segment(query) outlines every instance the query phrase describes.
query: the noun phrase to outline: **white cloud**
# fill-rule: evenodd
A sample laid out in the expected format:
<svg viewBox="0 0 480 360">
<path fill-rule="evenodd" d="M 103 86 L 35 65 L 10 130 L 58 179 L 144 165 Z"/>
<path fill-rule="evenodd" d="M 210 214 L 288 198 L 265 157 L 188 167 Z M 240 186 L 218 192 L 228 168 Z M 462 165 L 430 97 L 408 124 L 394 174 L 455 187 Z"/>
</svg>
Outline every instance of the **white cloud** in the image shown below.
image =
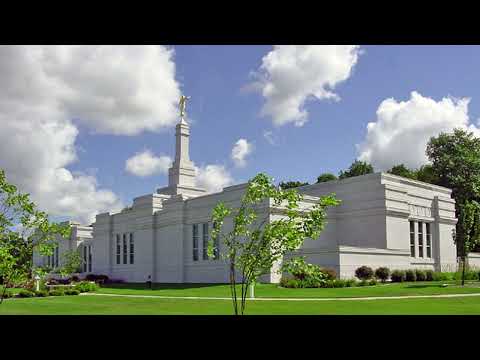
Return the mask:
<svg viewBox="0 0 480 360">
<path fill-rule="evenodd" d="M 412 92 L 409 100 L 397 102 L 394 98 L 385 99 L 377 109 L 375 121 L 368 123 L 366 137 L 363 143 L 358 146 L 359 159 L 372 163 L 376 170 L 387 170 L 394 165 L 402 163 L 411 168 L 416 168 L 428 162 L 425 152 L 427 143 L 432 136 L 436 136 L 441 132 L 450 132 L 455 128 L 461 128 L 473 131 L 480 137 L 480 129 L 469 123 L 468 108 L 469 98 L 455 99 L 448 96 L 439 101 L 423 96 L 417 92 Z"/>
<path fill-rule="evenodd" d="M 319 100 L 327 99 L 340 100 L 339 96 L 332 91 L 336 86 L 350 77 L 352 70 L 358 59 L 360 50 L 359 46 L 349 45 L 284 45 L 277 46 L 262 59 L 262 64 L 254 76 L 258 79 L 248 87 L 258 89 L 266 100 L 260 115 L 271 117 L 275 125 L 279 126 L 292 123 L 296 126 L 303 126 L 308 119 L 308 113 L 304 106 L 306 101 L 313 97 Z"/>
<path fill-rule="evenodd" d="M 153 131 L 174 125 L 177 117 L 176 107 L 180 93 L 178 84 L 175 79 L 175 65 L 173 61 L 174 50 L 157 45 L 141 46 L 68 45 L 66 46 L 2 46 L 0 64 L 2 71 L 2 87 L 0 93 L 4 99 L 24 99 L 25 104 L 41 106 L 46 104 L 60 112 L 68 119 L 74 119 L 86 125 L 95 132 L 122 135 L 135 135 L 145 131 Z"/>
<path fill-rule="evenodd" d="M 199 167 L 195 166 L 196 174 L 196 186 L 206 189 L 208 193 L 218 192 L 222 191 L 223 188 L 232 185 L 234 181 L 228 170 L 224 166 L 220 165 L 208 165 Z"/>
<path fill-rule="evenodd" d="M 173 51 L 161 46 L 0 46 L 0 123 L 2 127 L 0 134 L 0 167 L 5 169 L 9 180 L 18 185 L 22 191 L 31 193 L 33 201 L 52 215 L 69 216 L 82 222 L 92 221 L 98 212 L 119 210 L 123 204 L 112 191 L 100 188 L 95 175 L 82 172 L 73 173 L 67 168 L 78 159 L 75 143 L 78 131 L 73 121 L 79 121 L 98 132 L 129 135 L 173 125 L 176 117 L 175 107 L 178 100 L 178 85 L 174 79 L 175 67 L 172 59 Z"/>
<path fill-rule="evenodd" d="M 125 167 L 126 171 L 136 176 L 143 177 L 149 176 L 155 174 L 168 174 L 168 168 L 171 167 L 172 161 L 171 157 L 165 156 L 155 156 L 149 149 L 140 152 L 128 159 L 126 161 Z"/>
<path fill-rule="evenodd" d="M 252 153 L 253 149 L 253 145 L 250 143 L 245 139 L 242 138 L 237 141 L 232 149 L 231 156 L 232 159 L 236 167 L 242 167 L 246 166 L 246 157 Z"/>
</svg>

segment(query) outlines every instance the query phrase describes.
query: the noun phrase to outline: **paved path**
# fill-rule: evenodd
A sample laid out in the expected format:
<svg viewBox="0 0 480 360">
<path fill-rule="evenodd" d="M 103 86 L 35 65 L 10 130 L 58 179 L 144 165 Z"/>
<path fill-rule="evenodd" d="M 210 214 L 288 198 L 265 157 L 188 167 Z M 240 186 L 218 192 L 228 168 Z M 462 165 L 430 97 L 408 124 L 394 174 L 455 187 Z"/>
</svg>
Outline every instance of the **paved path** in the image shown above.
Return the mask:
<svg viewBox="0 0 480 360">
<path fill-rule="evenodd" d="M 423 295 L 401 296 L 377 297 L 362 297 L 340 298 L 269 298 L 265 297 L 252 299 L 248 298 L 245 300 L 254 301 L 362 301 L 375 300 L 406 299 L 429 298 L 445 298 L 468 297 L 480 296 L 480 293 L 472 293 L 468 294 L 454 294 L 432 295 Z M 83 296 L 101 296 L 120 297 L 143 298 L 173 299 L 198 300 L 231 300 L 231 297 L 205 297 L 183 296 L 167 296 L 145 295 L 108 294 L 91 293 L 82 293 Z"/>
</svg>

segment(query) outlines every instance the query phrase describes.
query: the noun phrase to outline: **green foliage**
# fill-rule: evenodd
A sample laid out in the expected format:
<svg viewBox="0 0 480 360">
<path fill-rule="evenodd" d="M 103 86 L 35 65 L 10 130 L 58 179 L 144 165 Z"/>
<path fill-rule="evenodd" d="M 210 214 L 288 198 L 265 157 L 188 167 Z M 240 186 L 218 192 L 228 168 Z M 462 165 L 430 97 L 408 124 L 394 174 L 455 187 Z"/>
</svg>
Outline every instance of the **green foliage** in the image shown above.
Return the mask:
<svg viewBox="0 0 480 360">
<path fill-rule="evenodd" d="M 22 298 L 28 298 L 36 296 L 34 295 L 36 294 L 32 291 L 24 289 L 23 289 L 18 292 L 17 297 Z"/>
<path fill-rule="evenodd" d="M 415 170 L 411 170 L 407 168 L 404 164 L 400 164 L 395 166 L 394 166 L 389 170 L 387 172 L 394 175 L 400 176 L 411 179 L 416 180 L 417 178 Z"/>
<path fill-rule="evenodd" d="M 391 281 L 394 282 L 404 282 L 406 279 L 406 272 L 403 270 L 393 270 L 391 274 Z"/>
<path fill-rule="evenodd" d="M 72 250 L 68 250 L 63 253 L 62 258 L 62 265 L 59 270 L 59 274 L 64 277 L 69 275 L 75 273 L 81 272 L 81 267 L 83 263 L 83 260 L 79 250 L 74 249 Z"/>
<path fill-rule="evenodd" d="M 98 289 L 98 285 L 96 285 L 96 283 L 84 281 L 77 284 L 76 284 L 74 288 L 82 293 L 86 292 L 90 292 L 97 291 Z"/>
<path fill-rule="evenodd" d="M 405 280 L 409 282 L 413 282 L 416 281 L 416 274 L 415 270 L 409 269 L 405 271 L 405 276 L 406 274 Z"/>
<path fill-rule="evenodd" d="M 23 194 L 18 191 L 17 187 L 7 182 L 5 172 L 0 169 L 0 273 L 6 285 L 4 291 L 0 291 L 0 304 L 2 300 L 7 287 L 19 285 L 25 282 L 36 273 L 32 262 L 34 250 L 38 250 L 40 255 L 51 255 L 57 245 L 55 239 L 56 235 L 69 236 L 70 230 L 69 226 L 49 222 L 47 214 L 37 209 L 36 205 L 30 201 L 29 194 Z"/>
<path fill-rule="evenodd" d="M 53 289 L 48 291 L 49 296 L 63 296 L 65 295 L 65 291 L 62 289 L 56 288 L 58 289 Z"/>
<path fill-rule="evenodd" d="M 35 291 L 34 293 L 36 297 L 47 297 L 49 294 L 47 290 L 37 290 L 39 291 Z"/>
<path fill-rule="evenodd" d="M 262 275 L 270 272 L 274 264 L 279 262 L 287 253 L 297 250 L 307 238 L 317 239 L 326 224 L 326 208 L 340 204 L 334 195 L 324 196 L 308 211 L 301 211 L 300 206 L 303 196 L 294 189 L 284 190 L 275 186 L 271 178 L 261 172 L 250 180 L 238 209 L 227 208 L 221 201 L 213 208 L 212 221 L 214 225 L 208 247 L 208 255 L 213 256 L 213 245 L 216 240 L 222 239 L 226 249 L 223 255 L 229 262 L 230 278 L 232 297 L 235 314 L 239 314 L 236 289 L 236 275 L 238 271 L 241 275 L 241 315 L 244 311 L 248 287 Z M 275 207 L 284 215 L 281 219 L 270 221 L 270 211 L 264 208 Z M 224 234 L 222 230 L 227 216 L 232 218 L 233 226 L 230 232 Z"/>
<path fill-rule="evenodd" d="M 416 277 L 416 281 L 426 281 L 427 277 L 426 273 L 425 271 L 420 269 L 416 269 L 415 271 Z"/>
<path fill-rule="evenodd" d="M 433 168 L 431 164 L 427 164 L 420 167 L 420 168 L 415 171 L 415 174 L 416 180 L 436 185 L 440 185 L 440 181 Z"/>
<path fill-rule="evenodd" d="M 304 280 L 316 282 L 320 282 L 324 281 L 328 279 L 328 274 L 325 272 L 318 266 L 311 264 L 305 262 L 305 257 L 295 257 L 284 263 L 281 268 L 281 272 L 286 272 L 292 275 L 296 279 L 300 280 Z"/>
<path fill-rule="evenodd" d="M 372 165 L 362 161 L 356 160 L 355 160 L 347 170 L 343 171 L 341 171 L 339 175 L 339 179 L 344 179 L 352 177 L 364 175 L 369 174 L 374 172 L 373 166 Z"/>
<path fill-rule="evenodd" d="M 293 181 L 290 181 L 286 182 L 281 182 L 279 183 L 279 187 L 283 190 L 285 190 L 295 188 L 302 186 L 309 185 L 309 183 L 307 182 Z"/>
<path fill-rule="evenodd" d="M 361 281 L 357 283 L 357 287 L 358 286 L 362 287 L 367 286 L 369 285 L 369 281 L 365 280 L 361 280 Z"/>
<path fill-rule="evenodd" d="M 480 139 L 470 132 L 459 129 L 455 129 L 453 133 L 442 133 L 436 137 L 432 137 L 427 146 L 426 153 L 432 164 L 433 171 L 440 185 L 452 188 L 452 194 L 456 201 L 456 210 L 458 221 L 456 225 L 456 230 L 453 237 L 457 247 L 457 253 L 464 261 L 470 251 L 480 245 Z"/>
<path fill-rule="evenodd" d="M 450 281 L 454 279 L 454 274 L 456 273 L 448 272 L 434 272 L 433 275 L 433 281 Z"/>
<path fill-rule="evenodd" d="M 369 285 L 372 286 L 378 285 L 377 284 L 377 280 L 374 278 L 373 278 L 369 281 Z"/>
<path fill-rule="evenodd" d="M 64 291 L 65 295 L 79 295 L 80 293 L 81 292 L 77 289 L 67 289 Z"/>
<path fill-rule="evenodd" d="M 372 278 L 374 274 L 373 270 L 371 267 L 365 266 L 361 266 L 355 270 L 355 275 L 358 279 L 363 280 L 368 280 Z"/>
<path fill-rule="evenodd" d="M 335 270 L 330 268 L 321 268 L 321 272 L 323 272 L 326 276 L 327 280 L 335 280 L 337 278 L 337 274 Z"/>
<path fill-rule="evenodd" d="M 317 177 L 317 183 L 319 183 L 331 181 L 336 180 L 338 179 L 336 175 L 329 173 L 323 173 Z"/>
<path fill-rule="evenodd" d="M 390 275 L 390 269 L 387 267 L 380 267 L 375 270 L 375 277 L 379 279 L 383 282 L 386 282 L 388 279 Z"/>
</svg>

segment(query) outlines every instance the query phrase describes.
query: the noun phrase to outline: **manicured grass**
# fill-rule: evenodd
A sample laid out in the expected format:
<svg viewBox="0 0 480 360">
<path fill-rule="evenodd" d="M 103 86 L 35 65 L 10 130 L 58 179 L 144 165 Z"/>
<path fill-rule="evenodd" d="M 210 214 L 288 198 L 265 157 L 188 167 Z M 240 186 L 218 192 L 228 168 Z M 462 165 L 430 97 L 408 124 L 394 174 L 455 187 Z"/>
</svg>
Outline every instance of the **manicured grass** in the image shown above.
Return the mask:
<svg viewBox="0 0 480 360">
<path fill-rule="evenodd" d="M 290 298 L 320 298 L 339 297 L 343 298 L 352 297 L 402 296 L 409 295 L 432 295 L 451 294 L 480 293 L 480 282 L 468 282 L 464 288 L 451 281 L 447 287 L 441 287 L 445 282 L 424 282 L 383 284 L 374 286 L 343 288 L 320 288 L 300 289 L 282 288 L 274 284 L 258 284 L 255 289 L 255 297 Z M 124 284 L 106 285 L 99 290 L 98 293 L 118 294 L 141 295 L 177 296 L 230 297 L 230 288 L 228 284 L 155 284 L 153 290 L 146 289 L 145 284 L 135 284 Z"/>
<path fill-rule="evenodd" d="M 90 296 L 84 296 L 72 296 L 41 298 L 17 299 L 7 299 L 0 307 L 0 315 L 19 315 L 24 314 L 47 315 L 111 315 L 115 314 L 150 315 L 158 314 L 179 315 L 232 315 L 232 306 L 230 300 L 193 300 L 142 298 L 133 298 Z M 408 314 L 453 315 L 480 314 L 480 300 L 477 296 L 470 298 L 440 298 L 418 299 L 388 300 L 372 300 L 316 301 L 252 301 L 247 303 L 246 313 L 251 315 L 260 314 L 264 315 L 295 314 L 299 315 L 330 314 L 355 315 Z"/>
</svg>

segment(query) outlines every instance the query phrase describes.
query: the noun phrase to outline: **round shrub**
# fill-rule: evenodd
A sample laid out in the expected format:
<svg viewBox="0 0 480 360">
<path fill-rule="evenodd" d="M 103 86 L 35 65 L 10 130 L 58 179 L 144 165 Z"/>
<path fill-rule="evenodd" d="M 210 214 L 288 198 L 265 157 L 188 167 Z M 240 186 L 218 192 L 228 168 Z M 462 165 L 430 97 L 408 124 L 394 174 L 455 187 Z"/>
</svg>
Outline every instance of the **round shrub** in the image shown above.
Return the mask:
<svg viewBox="0 0 480 360">
<path fill-rule="evenodd" d="M 98 287 L 95 283 L 91 282 L 90 282 L 85 281 L 81 282 L 76 285 L 75 284 L 75 289 L 81 292 L 81 293 L 95 291 L 99 288 Z"/>
<path fill-rule="evenodd" d="M 34 295 L 36 294 L 32 291 L 24 289 L 22 289 L 17 295 L 17 297 L 22 298 L 28 298 L 36 296 Z"/>
<path fill-rule="evenodd" d="M 79 282 L 80 280 L 80 278 L 78 276 L 74 275 L 70 277 L 70 282 Z"/>
<path fill-rule="evenodd" d="M 375 270 L 375 277 L 382 281 L 382 282 L 386 282 L 388 279 L 390 275 L 390 269 L 386 267 L 380 267 Z"/>
<path fill-rule="evenodd" d="M 433 281 L 433 274 L 434 274 L 433 270 L 427 270 L 425 271 L 426 277 L 426 281 Z"/>
<path fill-rule="evenodd" d="M 40 291 L 35 291 L 35 296 L 38 297 L 47 297 L 49 295 L 48 291 L 44 290 L 38 290 Z"/>
<path fill-rule="evenodd" d="M 372 278 L 374 274 L 373 269 L 367 266 L 362 266 L 358 268 L 357 268 L 355 272 L 356 277 L 360 279 L 361 280 L 368 280 Z"/>
<path fill-rule="evenodd" d="M 63 290 L 57 289 L 53 289 L 48 292 L 49 296 L 64 296 L 65 294 Z"/>
<path fill-rule="evenodd" d="M 369 285 L 372 286 L 377 285 L 377 280 L 374 278 L 369 281 Z"/>
<path fill-rule="evenodd" d="M 410 269 L 405 271 L 406 279 L 407 282 L 412 282 L 416 281 L 416 274 L 415 270 L 412 270 Z"/>
<path fill-rule="evenodd" d="M 401 270 L 393 270 L 391 274 L 391 281 L 394 282 L 402 282 L 406 280 L 406 275 L 405 271 Z"/>
<path fill-rule="evenodd" d="M 323 273 L 326 275 L 326 279 L 329 280 L 335 280 L 337 276 L 336 271 L 334 269 L 328 268 L 322 268 L 321 271 Z"/>
<path fill-rule="evenodd" d="M 80 291 L 76 289 L 68 289 L 64 291 L 65 295 L 79 295 L 80 293 Z"/>
<path fill-rule="evenodd" d="M 416 281 L 426 281 L 426 272 L 424 270 L 416 269 L 415 271 L 416 277 Z"/>
</svg>

